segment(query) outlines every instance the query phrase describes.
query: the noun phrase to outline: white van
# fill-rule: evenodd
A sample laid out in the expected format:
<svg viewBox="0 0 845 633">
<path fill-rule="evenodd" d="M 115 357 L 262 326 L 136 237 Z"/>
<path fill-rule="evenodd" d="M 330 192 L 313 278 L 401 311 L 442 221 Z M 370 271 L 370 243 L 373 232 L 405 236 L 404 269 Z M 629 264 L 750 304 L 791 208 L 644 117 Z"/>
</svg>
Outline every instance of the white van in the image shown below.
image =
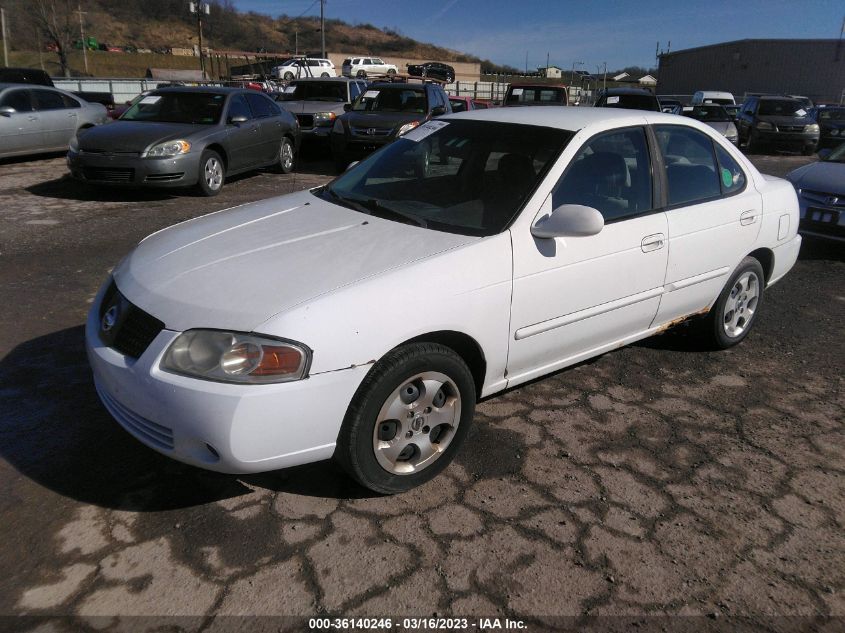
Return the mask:
<svg viewBox="0 0 845 633">
<path fill-rule="evenodd" d="M 284 80 L 289 80 L 307 77 L 335 77 L 337 76 L 334 64 L 330 60 L 321 58 L 310 58 L 296 57 L 284 61 L 279 65 L 272 69 L 272 76 L 277 79 Z"/>
<path fill-rule="evenodd" d="M 726 105 L 735 105 L 736 103 L 732 93 L 723 91 L 698 91 L 692 96 L 691 105 L 711 104 Z"/>
</svg>

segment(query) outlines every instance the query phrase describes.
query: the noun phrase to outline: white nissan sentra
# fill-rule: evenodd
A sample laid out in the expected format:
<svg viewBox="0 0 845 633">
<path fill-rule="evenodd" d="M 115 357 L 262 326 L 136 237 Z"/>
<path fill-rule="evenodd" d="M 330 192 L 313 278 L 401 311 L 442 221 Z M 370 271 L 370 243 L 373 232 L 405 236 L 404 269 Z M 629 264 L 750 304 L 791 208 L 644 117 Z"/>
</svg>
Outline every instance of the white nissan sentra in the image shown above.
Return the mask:
<svg viewBox="0 0 845 633">
<path fill-rule="evenodd" d="M 128 432 L 154 450 L 192 465 L 228 473 L 268 471 L 333 457 L 361 484 L 384 494 L 406 490 L 433 477 L 451 461 L 467 434 L 478 399 L 643 338 L 691 316 L 714 347 L 728 348 L 746 337 L 764 303 L 764 290 L 788 273 L 799 253 L 798 202 L 789 182 L 760 174 L 730 142 L 709 127 L 688 118 L 630 110 L 528 107 L 472 111 L 423 124 L 322 187 L 229 209 L 184 222 L 147 237 L 118 265 L 97 296 L 86 325 L 87 348 L 99 396 L 108 410 Z"/>
</svg>

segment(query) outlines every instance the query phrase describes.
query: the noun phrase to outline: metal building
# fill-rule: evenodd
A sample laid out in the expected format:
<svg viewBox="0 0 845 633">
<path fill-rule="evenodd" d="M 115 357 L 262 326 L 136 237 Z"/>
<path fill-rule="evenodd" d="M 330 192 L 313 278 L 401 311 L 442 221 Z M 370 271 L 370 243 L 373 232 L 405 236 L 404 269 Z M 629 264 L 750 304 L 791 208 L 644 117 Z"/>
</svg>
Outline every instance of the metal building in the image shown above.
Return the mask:
<svg viewBox="0 0 845 633">
<path fill-rule="evenodd" d="M 845 99 L 845 41 L 833 39 L 747 39 L 664 53 L 659 57 L 658 90 L 659 94 L 690 95 L 699 90 L 712 90 L 729 91 L 739 100 L 747 93 L 765 93 L 805 95 L 817 102 L 839 102 Z"/>
</svg>

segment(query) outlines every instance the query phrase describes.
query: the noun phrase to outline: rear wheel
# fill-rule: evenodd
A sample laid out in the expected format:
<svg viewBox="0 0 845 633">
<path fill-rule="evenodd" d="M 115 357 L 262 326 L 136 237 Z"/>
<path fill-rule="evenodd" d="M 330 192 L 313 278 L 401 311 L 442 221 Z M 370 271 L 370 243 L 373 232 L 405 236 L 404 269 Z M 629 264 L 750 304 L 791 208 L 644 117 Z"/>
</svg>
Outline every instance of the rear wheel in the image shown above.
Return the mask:
<svg viewBox="0 0 845 633">
<path fill-rule="evenodd" d="M 388 76 L 392 77 L 396 74 L 396 70 L 394 69 L 388 69 L 387 74 Z"/>
<path fill-rule="evenodd" d="M 719 297 L 702 323 L 702 332 L 708 344 L 719 349 L 725 349 L 736 345 L 745 338 L 753 325 L 762 306 L 765 281 L 764 271 L 759 261 L 752 257 L 745 257 L 723 289 Z"/>
<path fill-rule="evenodd" d="M 323 78 L 325 78 L 329 77 L 329 74 L 326 72 L 322 72 L 320 76 Z"/>
<path fill-rule="evenodd" d="M 417 343 L 394 349 L 376 364 L 364 380 L 353 398 L 339 434 L 335 458 L 346 471 L 363 486 L 380 493 L 391 494 L 408 490 L 433 478 L 450 463 L 466 435 L 474 414 L 475 386 L 470 370 L 461 358 L 446 346 L 430 343 Z"/>
<path fill-rule="evenodd" d="M 759 140 L 755 138 L 753 130 L 749 130 L 746 145 L 746 151 L 749 153 L 758 153 L 760 150 L 760 144 Z"/>
<path fill-rule="evenodd" d="M 288 71 L 284 73 L 283 78 L 284 79 L 289 81 L 290 80 L 294 79 L 294 75 L 292 72 Z"/>
<path fill-rule="evenodd" d="M 356 75 L 356 77 L 361 79 L 365 79 L 367 78 L 367 74 L 365 70 L 359 70 Z"/>
<path fill-rule="evenodd" d="M 200 162 L 200 167 L 198 184 L 198 188 L 201 194 L 205 196 L 215 196 L 219 194 L 223 186 L 225 179 L 225 167 L 219 154 L 212 150 L 207 150 L 203 152 Z"/>
</svg>

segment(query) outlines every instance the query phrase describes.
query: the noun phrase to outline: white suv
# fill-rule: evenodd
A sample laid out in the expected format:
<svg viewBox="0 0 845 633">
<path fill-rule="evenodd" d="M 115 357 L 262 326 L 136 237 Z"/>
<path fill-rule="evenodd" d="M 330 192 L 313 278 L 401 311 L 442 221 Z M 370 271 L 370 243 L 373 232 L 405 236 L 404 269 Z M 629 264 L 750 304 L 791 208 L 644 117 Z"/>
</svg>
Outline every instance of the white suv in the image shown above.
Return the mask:
<svg viewBox="0 0 845 633">
<path fill-rule="evenodd" d="M 348 58 L 343 61 L 342 70 L 342 75 L 352 77 L 365 78 L 370 75 L 387 75 L 391 76 L 397 74 L 397 66 L 385 63 L 381 58 L 375 57 L 357 57 L 355 58 Z"/>
<path fill-rule="evenodd" d="M 307 77 L 336 77 L 337 75 L 334 64 L 329 59 L 315 58 L 291 58 L 274 67 L 272 73 L 275 78 L 285 80 L 289 80 Z"/>
</svg>

